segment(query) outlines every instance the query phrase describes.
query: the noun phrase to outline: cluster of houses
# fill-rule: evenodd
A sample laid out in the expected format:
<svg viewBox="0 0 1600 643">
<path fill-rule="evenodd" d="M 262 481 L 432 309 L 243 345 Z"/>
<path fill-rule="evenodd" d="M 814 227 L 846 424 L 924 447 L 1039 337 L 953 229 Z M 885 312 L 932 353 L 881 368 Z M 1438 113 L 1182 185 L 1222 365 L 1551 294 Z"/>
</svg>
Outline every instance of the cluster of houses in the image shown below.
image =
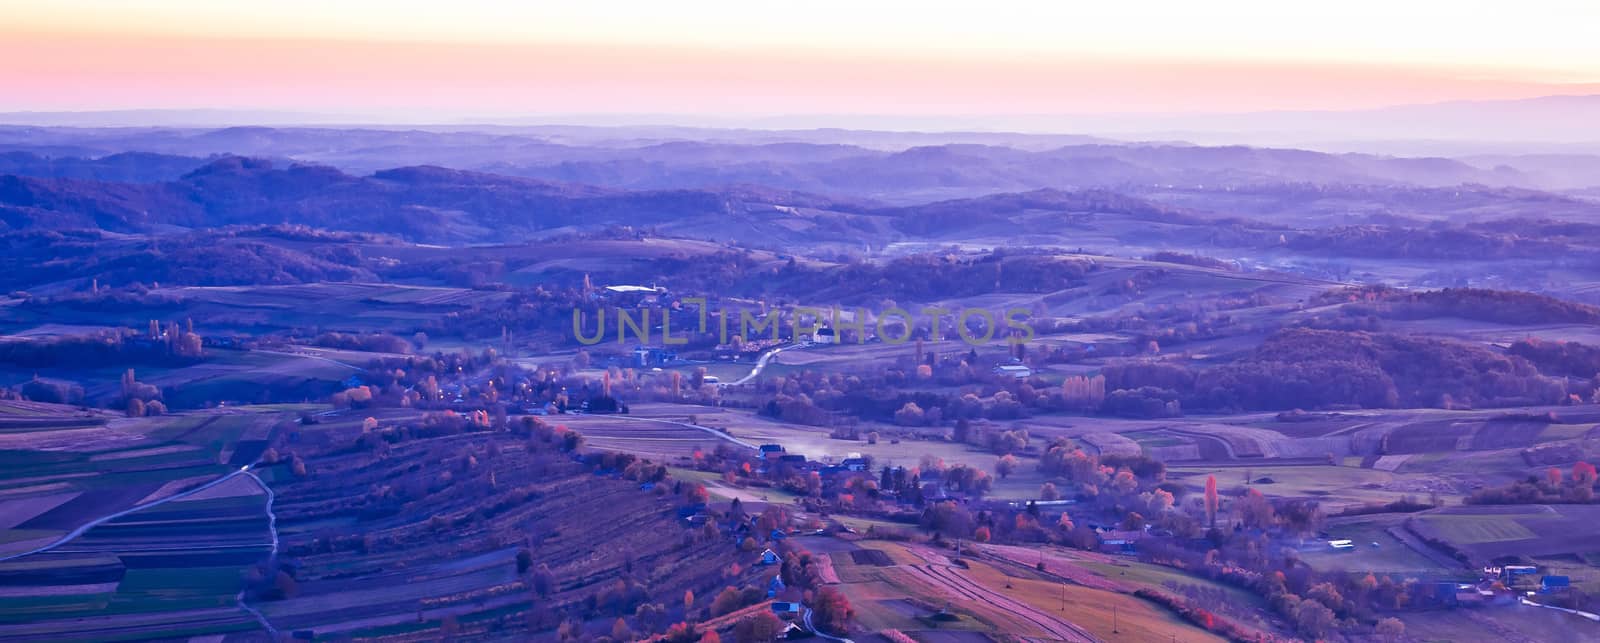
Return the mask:
<svg viewBox="0 0 1600 643">
<path fill-rule="evenodd" d="M 1572 580 L 1568 575 L 1540 574 L 1538 567 L 1523 565 L 1485 567 L 1479 581 L 1469 583 L 1443 582 L 1436 584 L 1436 597 L 1441 603 L 1453 606 L 1470 607 L 1514 604 L 1526 597 L 1560 595 L 1572 589 Z"/>
<path fill-rule="evenodd" d="M 788 467 L 798 473 L 817 471 L 825 482 L 844 474 L 866 472 L 870 467 L 870 460 L 858 454 L 851 454 L 836 464 L 829 464 L 822 462 L 809 460 L 802 454 L 789 453 L 781 444 L 770 443 L 758 445 L 758 456 L 766 464 L 759 473 L 765 473 L 773 467 Z"/>
</svg>

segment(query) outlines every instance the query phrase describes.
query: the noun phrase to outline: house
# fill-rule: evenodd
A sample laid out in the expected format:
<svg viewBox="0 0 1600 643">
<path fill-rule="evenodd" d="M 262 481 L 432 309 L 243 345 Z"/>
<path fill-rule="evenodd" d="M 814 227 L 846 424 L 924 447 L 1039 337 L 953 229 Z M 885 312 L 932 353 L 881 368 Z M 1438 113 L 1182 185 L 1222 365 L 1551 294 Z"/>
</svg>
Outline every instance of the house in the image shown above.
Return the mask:
<svg viewBox="0 0 1600 643">
<path fill-rule="evenodd" d="M 785 453 L 785 448 L 779 444 L 763 444 L 758 446 L 758 455 L 763 459 L 767 459 L 774 456 L 778 456 Z"/>
<path fill-rule="evenodd" d="M 781 575 L 774 575 L 769 583 L 767 591 L 767 597 L 770 598 L 776 597 L 779 593 L 786 589 L 786 586 L 781 579 Z"/>
<path fill-rule="evenodd" d="M 1100 533 L 1101 543 L 1101 551 L 1108 553 L 1137 553 L 1137 542 L 1142 539 L 1144 532 L 1137 530 L 1108 530 Z"/>
<path fill-rule="evenodd" d="M 801 454 L 790 454 L 784 453 L 779 456 L 778 459 L 780 463 L 798 467 L 803 466 L 808 462 L 805 456 Z"/>
<path fill-rule="evenodd" d="M 763 565 L 774 565 L 782 562 L 782 557 L 771 549 L 767 549 L 762 552 L 760 560 L 758 564 Z"/>
<path fill-rule="evenodd" d="M 1563 575 L 1547 575 L 1542 577 L 1539 592 L 1544 594 L 1553 593 L 1564 591 L 1571 588 L 1570 577 Z"/>
<path fill-rule="evenodd" d="M 1510 565 L 1500 569 L 1500 575 L 1503 582 L 1508 586 L 1514 586 L 1519 577 L 1524 576 L 1529 576 L 1537 573 L 1538 568 L 1534 566 L 1518 565 Z"/>
<path fill-rule="evenodd" d="M 860 472 L 867 471 L 869 467 L 869 461 L 862 457 L 857 456 L 855 457 L 847 457 L 838 465 L 845 470 L 853 472 Z"/>
<path fill-rule="evenodd" d="M 772 610 L 777 616 L 788 618 L 798 616 L 803 610 L 801 602 L 775 602 L 770 605 Z"/>
<path fill-rule="evenodd" d="M 674 351 L 661 347 L 641 346 L 636 347 L 633 352 L 635 365 L 639 367 L 647 367 L 670 364 L 678 359 L 678 354 Z"/>
<path fill-rule="evenodd" d="M 1020 364 L 1007 364 L 996 366 L 993 371 L 995 375 L 999 375 L 1008 376 L 1017 379 L 1025 379 L 1031 377 L 1033 373 L 1028 366 Z"/>
<path fill-rule="evenodd" d="M 836 344 L 838 341 L 836 332 L 832 328 L 824 327 L 816 330 L 812 338 L 812 342 L 816 344 Z"/>
<path fill-rule="evenodd" d="M 1340 539 L 1336 540 L 1330 540 L 1329 543 L 1330 548 L 1336 551 L 1351 551 L 1355 549 L 1355 546 L 1352 540 L 1346 539 Z"/>
</svg>

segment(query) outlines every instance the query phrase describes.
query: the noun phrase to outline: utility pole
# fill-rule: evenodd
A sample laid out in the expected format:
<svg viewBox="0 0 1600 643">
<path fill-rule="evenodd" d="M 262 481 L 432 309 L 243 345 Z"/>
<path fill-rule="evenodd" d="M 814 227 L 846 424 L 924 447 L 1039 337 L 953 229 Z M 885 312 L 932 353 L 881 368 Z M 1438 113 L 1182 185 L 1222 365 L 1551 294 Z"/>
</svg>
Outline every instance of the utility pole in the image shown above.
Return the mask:
<svg viewBox="0 0 1600 643">
<path fill-rule="evenodd" d="M 1113 609 L 1113 633 L 1115 634 L 1119 633 L 1118 608 L 1114 604 Z"/>
</svg>

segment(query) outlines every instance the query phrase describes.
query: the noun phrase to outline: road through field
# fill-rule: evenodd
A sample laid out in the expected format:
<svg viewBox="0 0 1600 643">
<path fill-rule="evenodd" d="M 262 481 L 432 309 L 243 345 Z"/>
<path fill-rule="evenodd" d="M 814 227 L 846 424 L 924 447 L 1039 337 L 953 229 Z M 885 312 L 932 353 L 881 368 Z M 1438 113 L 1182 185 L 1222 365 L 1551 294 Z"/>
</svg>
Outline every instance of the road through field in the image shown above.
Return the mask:
<svg viewBox="0 0 1600 643">
<path fill-rule="evenodd" d="M 238 470 L 230 472 L 190 490 L 147 503 L 119 511 L 93 520 L 81 526 L 50 543 L 31 550 L 0 557 L 0 562 L 7 561 L 31 555 L 50 551 L 80 537 L 92 529 L 112 520 L 140 511 L 184 499 L 221 484 L 241 475 L 253 475 L 249 471 L 250 464 Z"/>
<path fill-rule="evenodd" d="M 756 445 L 739 439 L 721 431 L 708 427 L 678 421 L 653 418 L 634 417 L 625 415 L 607 415 L 606 419 L 616 419 L 639 422 L 648 422 L 672 425 L 693 429 L 707 433 L 721 439 L 752 450 L 758 449 Z"/>
<path fill-rule="evenodd" d="M 775 348 L 761 355 L 749 373 L 737 381 L 726 384 L 732 386 L 737 386 L 750 382 L 759 376 L 761 372 L 775 356 L 784 351 L 804 348 L 800 345 L 789 345 Z"/>
<path fill-rule="evenodd" d="M 1055 640 L 1077 643 L 1096 643 L 1100 641 L 1093 634 L 1075 624 L 1007 596 L 969 578 L 957 567 L 943 564 L 941 554 L 918 547 L 906 547 L 928 563 L 909 567 L 932 584 L 971 601 L 985 604 L 1036 626 Z"/>
<path fill-rule="evenodd" d="M 240 471 L 249 476 L 265 492 L 266 498 L 265 506 L 269 522 L 269 532 L 271 536 L 271 548 L 269 552 L 268 569 L 274 568 L 280 544 L 279 534 L 276 528 L 276 516 L 274 507 L 275 493 L 272 488 L 246 467 Z M 270 622 L 263 613 L 248 604 L 245 599 L 247 588 L 242 588 L 235 598 L 239 607 L 250 613 L 275 641 L 278 637 L 278 631 Z"/>
<path fill-rule="evenodd" d="M 54 550 L 80 537 L 97 526 L 127 515 L 190 497 L 227 482 L 238 476 L 247 476 L 264 490 L 266 497 L 266 509 L 269 520 L 269 531 L 271 535 L 270 554 L 274 559 L 279 548 L 279 539 L 276 527 L 276 517 L 273 505 L 275 498 L 275 492 L 251 470 L 252 463 L 190 490 L 104 516 L 89 522 L 51 543 L 29 551 L 1 557 L 0 562 Z M 263 614 L 245 602 L 245 590 L 241 589 L 236 598 L 239 607 L 252 615 L 275 641 L 278 633 Z M 184 550 L 195 549 L 186 546 Z"/>
</svg>

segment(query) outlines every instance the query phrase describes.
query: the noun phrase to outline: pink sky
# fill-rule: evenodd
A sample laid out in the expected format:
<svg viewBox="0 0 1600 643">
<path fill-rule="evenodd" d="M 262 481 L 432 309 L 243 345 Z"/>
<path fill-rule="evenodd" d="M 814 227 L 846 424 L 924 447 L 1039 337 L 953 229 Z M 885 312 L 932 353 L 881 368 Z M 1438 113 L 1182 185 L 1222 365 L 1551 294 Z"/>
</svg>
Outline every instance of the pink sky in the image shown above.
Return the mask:
<svg viewBox="0 0 1600 643">
<path fill-rule="evenodd" d="M 1563 67 L 1561 52 L 1530 49 L 1502 64 L 1421 50 L 1319 49 L 1229 51 L 1178 47 L 1158 51 L 1120 46 L 1109 37 L 1078 47 L 1051 47 L 1045 39 L 1016 50 L 999 47 L 1006 34 L 980 39 L 951 39 L 948 47 L 907 34 L 876 48 L 861 40 L 767 42 L 758 37 L 651 39 L 622 33 L 507 37 L 476 23 L 433 36 L 416 32 L 340 35 L 326 25 L 286 33 L 283 27 L 205 37 L 206 25 L 138 24 L 120 27 L 105 20 L 78 26 L 41 19 L 0 28 L 0 110 L 72 110 L 146 108 L 263 108 L 372 114 L 485 115 L 588 113 L 767 115 L 774 114 L 883 114 L 918 115 L 1253 111 L 1275 109 L 1344 109 L 1461 99 L 1516 98 L 1555 94 L 1600 93 L 1597 70 Z"/>
</svg>

